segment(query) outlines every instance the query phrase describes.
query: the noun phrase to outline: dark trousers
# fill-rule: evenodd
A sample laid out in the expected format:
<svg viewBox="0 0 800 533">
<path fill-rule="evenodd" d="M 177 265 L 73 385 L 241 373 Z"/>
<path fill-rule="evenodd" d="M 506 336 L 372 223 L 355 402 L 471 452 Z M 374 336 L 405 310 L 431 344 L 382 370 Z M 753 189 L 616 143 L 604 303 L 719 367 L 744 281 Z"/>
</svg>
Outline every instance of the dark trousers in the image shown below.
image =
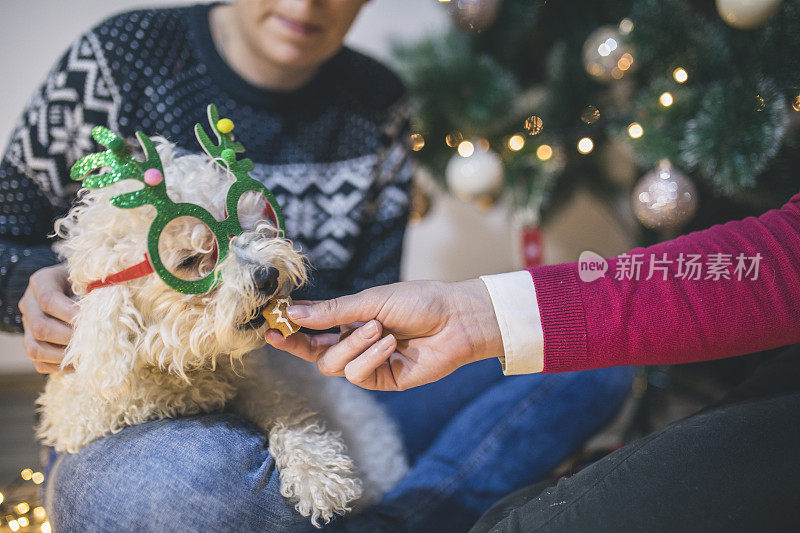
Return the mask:
<svg viewBox="0 0 800 533">
<path fill-rule="evenodd" d="M 719 403 L 618 450 L 570 477 L 521 489 L 498 502 L 473 527 L 472 532 L 506 532 L 681 531 L 800 531 L 800 345 L 795 345 L 760 367 L 756 373 Z"/>
</svg>

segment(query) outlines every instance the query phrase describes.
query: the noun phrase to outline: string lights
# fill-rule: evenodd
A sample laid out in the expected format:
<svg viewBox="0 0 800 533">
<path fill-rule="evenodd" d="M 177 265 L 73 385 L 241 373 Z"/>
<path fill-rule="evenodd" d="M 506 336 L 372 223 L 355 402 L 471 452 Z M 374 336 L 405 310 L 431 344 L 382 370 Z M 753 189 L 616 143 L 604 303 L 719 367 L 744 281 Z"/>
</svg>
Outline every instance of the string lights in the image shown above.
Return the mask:
<svg viewBox="0 0 800 533">
<path fill-rule="evenodd" d="M 39 490 L 36 486 L 44 482 L 44 473 L 27 468 L 20 471 L 19 478 L 6 485 L 5 494 L 0 493 L 0 533 L 11 532 L 32 532 L 51 533 L 51 527 L 44 508 L 38 504 Z"/>
</svg>

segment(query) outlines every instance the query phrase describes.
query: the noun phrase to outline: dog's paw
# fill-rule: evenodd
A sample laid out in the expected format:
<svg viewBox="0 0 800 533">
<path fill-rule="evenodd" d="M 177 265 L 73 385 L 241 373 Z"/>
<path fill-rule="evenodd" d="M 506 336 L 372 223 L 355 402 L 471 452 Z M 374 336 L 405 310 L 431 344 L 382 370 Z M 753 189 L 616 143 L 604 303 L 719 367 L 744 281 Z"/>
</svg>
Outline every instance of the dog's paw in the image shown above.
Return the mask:
<svg viewBox="0 0 800 533">
<path fill-rule="evenodd" d="M 274 459 L 279 472 L 281 483 L 281 494 L 294 503 L 297 511 L 304 516 L 309 517 L 314 527 L 321 527 L 321 522 L 328 523 L 336 513 L 342 515 L 350 510 L 350 503 L 359 498 L 362 491 L 361 482 L 355 474 L 353 462 L 346 453 L 344 444 L 338 434 L 327 431 L 319 425 L 313 423 L 307 426 L 295 427 L 279 424 L 271 430 L 269 435 L 270 452 Z"/>
</svg>

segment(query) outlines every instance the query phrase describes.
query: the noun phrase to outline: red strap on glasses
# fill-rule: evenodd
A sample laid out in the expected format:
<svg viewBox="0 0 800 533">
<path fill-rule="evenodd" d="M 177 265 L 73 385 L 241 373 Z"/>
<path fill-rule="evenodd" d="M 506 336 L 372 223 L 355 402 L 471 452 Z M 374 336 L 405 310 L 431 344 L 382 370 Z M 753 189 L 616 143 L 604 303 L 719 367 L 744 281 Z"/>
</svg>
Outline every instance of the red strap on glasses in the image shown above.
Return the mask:
<svg viewBox="0 0 800 533">
<path fill-rule="evenodd" d="M 87 294 L 95 289 L 136 279 L 155 272 L 146 253 L 143 261 L 133 266 L 116 273 L 108 276 L 102 280 L 97 280 L 88 284 L 87 289 Z"/>
</svg>

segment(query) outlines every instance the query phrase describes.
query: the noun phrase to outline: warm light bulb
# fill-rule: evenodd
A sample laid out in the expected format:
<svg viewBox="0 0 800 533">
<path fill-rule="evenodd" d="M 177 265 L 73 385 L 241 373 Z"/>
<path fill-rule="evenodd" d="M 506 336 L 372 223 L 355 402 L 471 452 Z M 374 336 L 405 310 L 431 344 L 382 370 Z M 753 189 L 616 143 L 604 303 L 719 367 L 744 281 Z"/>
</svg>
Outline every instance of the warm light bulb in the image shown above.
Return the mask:
<svg viewBox="0 0 800 533">
<path fill-rule="evenodd" d="M 545 161 L 549 160 L 553 154 L 553 150 L 548 144 L 543 144 L 538 147 L 536 151 L 536 155 L 540 160 Z"/>
<path fill-rule="evenodd" d="M 23 470 L 22 470 L 20 474 L 23 480 L 29 481 L 30 480 L 33 473 L 32 469 L 28 468 L 27 468 Z"/>
<path fill-rule="evenodd" d="M 32 480 L 34 484 L 41 484 L 44 480 L 44 475 L 40 472 L 34 472 L 31 477 L 31 481 Z"/>
<path fill-rule="evenodd" d="M 49 523 L 50 522 L 46 522 L 42 523 L 40 528 L 42 533 L 51 533 L 51 527 Z"/>
<path fill-rule="evenodd" d="M 640 138 L 643 134 L 643 128 L 639 123 L 633 122 L 628 127 L 628 133 L 630 137 L 636 139 Z"/>
<path fill-rule="evenodd" d="M 509 148 L 513 151 L 517 151 L 523 148 L 525 143 L 523 136 L 518 134 L 515 134 L 509 138 L 508 143 Z"/>
<path fill-rule="evenodd" d="M 29 521 L 28 518 L 23 516 L 24 517 L 19 517 L 17 520 L 18 524 L 22 527 L 26 527 L 29 525 Z"/>
<path fill-rule="evenodd" d="M 16 506 L 16 510 L 18 514 L 23 514 L 27 513 L 30 509 L 29 504 L 26 502 L 21 502 Z"/>
<path fill-rule="evenodd" d="M 18 531 L 20 528 L 20 526 L 17 520 L 12 519 L 8 521 L 8 526 L 11 531 L 14 532 Z"/>
<path fill-rule="evenodd" d="M 673 77 L 675 81 L 682 84 L 688 80 L 688 74 L 684 68 L 678 67 L 673 72 Z"/>
<path fill-rule="evenodd" d="M 668 107 L 672 105 L 673 101 L 673 97 L 670 92 L 665 92 L 660 95 L 659 100 L 660 104 L 665 107 Z"/>
<path fill-rule="evenodd" d="M 592 139 L 588 137 L 583 137 L 585 138 L 580 139 L 577 146 L 580 153 L 585 154 L 590 153 L 593 149 L 594 145 Z"/>
<path fill-rule="evenodd" d="M 458 152 L 460 156 L 465 157 L 469 157 L 473 154 L 474 150 L 473 144 L 469 141 L 462 141 L 458 146 Z"/>
</svg>

